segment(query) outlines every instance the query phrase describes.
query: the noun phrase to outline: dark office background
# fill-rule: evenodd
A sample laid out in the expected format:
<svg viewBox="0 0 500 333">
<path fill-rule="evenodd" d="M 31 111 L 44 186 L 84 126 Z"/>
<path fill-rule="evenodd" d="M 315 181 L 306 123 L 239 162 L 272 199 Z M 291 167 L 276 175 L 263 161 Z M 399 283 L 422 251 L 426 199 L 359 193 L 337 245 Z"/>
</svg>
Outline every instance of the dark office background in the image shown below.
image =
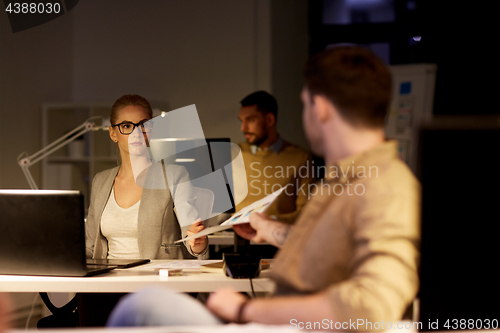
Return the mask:
<svg viewBox="0 0 500 333">
<path fill-rule="evenodd" d="M 352 43 L 363 44 L 370 47 L 389 64 L 433 63 L 437 64 L 437 70 L 434 115 L 488 115 L 500 113 L 495 99 L 498 88 L 499 69 L 496 43 L 498 27 L 494 2 L 462 2 L 411 0 L 324 0 L 322 1 L 309 1 L 309 24 L 310 42 L 309 49 L 312 53 L 338 43 Z"/>
</svg>

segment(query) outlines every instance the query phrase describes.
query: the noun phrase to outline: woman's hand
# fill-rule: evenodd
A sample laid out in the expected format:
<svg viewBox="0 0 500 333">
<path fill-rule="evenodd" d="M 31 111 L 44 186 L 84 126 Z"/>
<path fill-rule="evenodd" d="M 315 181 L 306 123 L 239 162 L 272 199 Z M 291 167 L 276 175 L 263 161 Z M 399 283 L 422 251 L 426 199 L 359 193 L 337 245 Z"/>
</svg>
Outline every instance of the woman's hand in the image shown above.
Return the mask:
<svg viewBox="0 0 500 333">
<path fill-rule="evenodd" d="M 202 237 L 192 239 L 188 241 L 189 244 L 193 253 L 197 254 L 202 252 L 206 247 L 208 244 L 208 240 L 207 236 L 200 236 Z M 194 235 L 195 234 L 205 229 L 205 227 L 202 223 L 200 218 L 199 217 L 192 225 L 191 223 L 190 229 L 186 232 L 188 236 Z"/>
</svg>

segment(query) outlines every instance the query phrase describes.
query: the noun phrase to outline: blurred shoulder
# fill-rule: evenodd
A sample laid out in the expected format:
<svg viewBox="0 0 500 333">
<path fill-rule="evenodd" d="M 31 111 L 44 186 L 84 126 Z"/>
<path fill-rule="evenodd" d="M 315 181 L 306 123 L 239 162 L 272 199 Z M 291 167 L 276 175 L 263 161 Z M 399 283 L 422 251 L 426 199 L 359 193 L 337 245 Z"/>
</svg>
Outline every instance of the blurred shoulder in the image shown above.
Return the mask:
<svg viewBox="0 0 500 333">
<path fill-rule="evenodd" d="M 386 197 L 396 201 L 400 200 L 417 199 L 419 198 L 421 191 L 421 187 L 420 183 L 408 166 L 398 158 L 395 158 L 388 161 L 386 161 L 366 170 L 365 177 L 363 183 L 366 190 L 366 194 L 370 197 L 380 199 Z"/>
</svg>

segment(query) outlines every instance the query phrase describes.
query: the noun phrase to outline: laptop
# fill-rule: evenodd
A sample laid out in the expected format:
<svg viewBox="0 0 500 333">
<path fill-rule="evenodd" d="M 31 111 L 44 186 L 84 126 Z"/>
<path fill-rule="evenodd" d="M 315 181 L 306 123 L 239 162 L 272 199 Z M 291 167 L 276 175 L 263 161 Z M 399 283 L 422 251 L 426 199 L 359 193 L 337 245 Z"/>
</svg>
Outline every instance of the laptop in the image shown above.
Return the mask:
<svg viewBox="0 0 500 333">
<path fill-rule="evenodd" d="M 84 204 L 83 195 L 78 191 L 54 190 L 0 190 L 0 274 L 59 276 L 74 276 L 81 277 L 104 273 L 116 268 L 116 266 L 102 265 L 86 265 L 85 246 Z"/>
</svg>

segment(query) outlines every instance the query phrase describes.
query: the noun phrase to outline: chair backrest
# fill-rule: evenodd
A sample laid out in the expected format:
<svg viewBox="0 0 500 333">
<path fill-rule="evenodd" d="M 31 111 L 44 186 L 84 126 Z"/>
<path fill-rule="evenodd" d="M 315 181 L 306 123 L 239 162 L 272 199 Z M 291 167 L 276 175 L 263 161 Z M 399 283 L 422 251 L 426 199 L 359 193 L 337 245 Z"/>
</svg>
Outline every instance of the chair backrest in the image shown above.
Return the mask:
<svg viewBox="0 0 500 333">
<path fill-rule="evenodd" d="M 211 190 L 203 188 L 198 187 L 194 187 L 195 193 L 197 197 L 196 203 L 196 207 L 198 211 L 200 217 L 204 220 L 208 219 L 212 215 L 212 211 L 214 203 L 214 194 Z"/>
</svg>

